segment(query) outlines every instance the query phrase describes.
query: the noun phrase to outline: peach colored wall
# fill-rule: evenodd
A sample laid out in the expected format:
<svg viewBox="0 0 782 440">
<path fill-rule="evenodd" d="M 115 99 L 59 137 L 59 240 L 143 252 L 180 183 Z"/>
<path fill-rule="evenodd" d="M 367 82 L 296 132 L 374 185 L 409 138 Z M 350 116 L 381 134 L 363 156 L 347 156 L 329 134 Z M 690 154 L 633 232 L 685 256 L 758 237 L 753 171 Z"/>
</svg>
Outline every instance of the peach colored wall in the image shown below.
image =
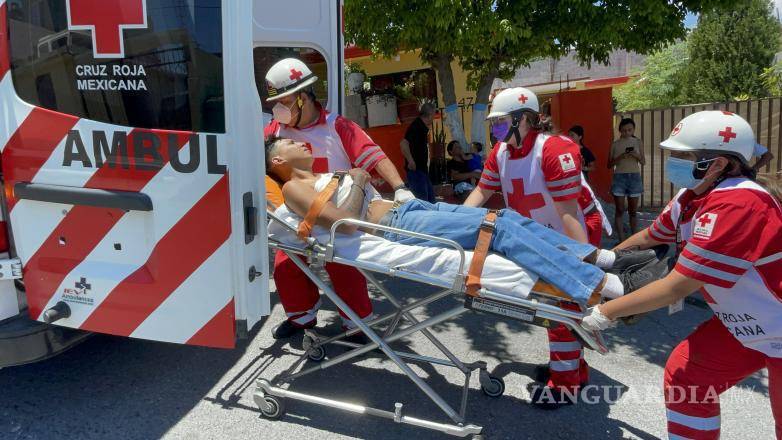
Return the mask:
<svg viewBox="0 0 782 440">
<path fill-rule="evenodd" d="M 556 126 L 563 134 L 567 134 L 570 127 L 574 125 L 581 125 L 585 130 L 584 143 L 593 153 L 596 157 L 596 169 L 589 174 L 590 183 L 596 193 L 606 201 L 613 201 L 610 192 L 611 172 L 607 167 L 607 163 L 610 146 L 613 140 L 613 119 L 612 88 L 605 88 L 577 91 L 564 91 L 557 94 L 552 100 L 552 118 Z"/>
</svg>

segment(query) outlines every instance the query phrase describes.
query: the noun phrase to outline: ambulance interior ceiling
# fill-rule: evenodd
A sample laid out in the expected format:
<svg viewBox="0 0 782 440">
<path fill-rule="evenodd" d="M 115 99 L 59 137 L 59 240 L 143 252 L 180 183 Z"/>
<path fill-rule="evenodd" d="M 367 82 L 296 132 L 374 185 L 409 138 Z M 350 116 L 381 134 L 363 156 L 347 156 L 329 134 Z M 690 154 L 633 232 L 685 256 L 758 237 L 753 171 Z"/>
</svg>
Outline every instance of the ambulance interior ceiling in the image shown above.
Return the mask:
<svg viewBox="0 0 782 440">
<path fill-rule="evenodd" d="M 265 80 L 265 74 L 273 64 L 282 59 L 287 58 L 296 58 L 302 60 L 313 72 L 320 79 L 313 86 L 314 93 L 323 106 L 327 107 L 328 95 L 327 64 L 323 55 L 315 49 L 300 47 L 256 47 L 254 50 L 254 66 L 256 83 L 263 105 L 263 112 L 270 113 L 274 103 L 267 103 L 266 99 L 268 95 Z"/>
</svg>

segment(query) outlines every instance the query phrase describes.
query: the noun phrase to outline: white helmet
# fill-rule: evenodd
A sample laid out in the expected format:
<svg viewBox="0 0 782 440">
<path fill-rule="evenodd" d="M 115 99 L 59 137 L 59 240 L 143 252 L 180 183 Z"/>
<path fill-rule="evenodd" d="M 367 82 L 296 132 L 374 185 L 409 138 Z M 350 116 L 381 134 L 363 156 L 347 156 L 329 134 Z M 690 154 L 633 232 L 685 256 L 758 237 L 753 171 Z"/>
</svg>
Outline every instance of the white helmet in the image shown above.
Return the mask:
<svg viewBox="0 0 782 440">
<path fill-rule="evenodd" d="M 492 101 L 491 112 L 487 115 L 486 119 L 490 119 L 508 115 L 523 110 L 530 110 L 535 112 L 539 112 L 539 105 L 537 96 L 528 89 L 520 87 L 517 87 L 504 90 L 497 94 Z"/>
<path fill-rule="evenodd" d="M 691 114 L 680 121 L 674 128 L 669 137 L 660 144 L 661 148 L 676 151 L 711 151 L 732 153 L 742 159 L 745 163 L 749 163 L 753 155 L 754 147 L 756 143 L 753 131 L 749 123 L 737 114 L 725 111 L 702 111 Z"/>
<path fill-rule="evenodd" d="M 295 93 L 316 82 L 318 78 L 312 72 L 304 62 L 294 58 L 287 58 L 277 62 L 270 68 L 265 77 L 267 86 L 268 96 L 267 101 L 274 101 L 278 99 Z"/>
</svg>

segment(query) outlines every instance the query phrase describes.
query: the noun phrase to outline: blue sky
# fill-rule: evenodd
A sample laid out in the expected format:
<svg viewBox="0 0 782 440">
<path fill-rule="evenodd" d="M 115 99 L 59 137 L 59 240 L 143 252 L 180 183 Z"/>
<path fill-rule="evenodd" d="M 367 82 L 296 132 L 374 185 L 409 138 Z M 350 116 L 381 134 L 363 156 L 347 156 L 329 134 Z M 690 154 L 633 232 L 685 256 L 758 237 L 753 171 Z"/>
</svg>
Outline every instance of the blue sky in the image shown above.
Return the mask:
<svg viewBox="0 0 782 440">
<path fill-rule="evenodd" d="M 689 28 L 694 27 L 697 23 L 697 15 L 693 14 L 688 14 L 685 18 L 685 25 Z M 775 13 L 778 16 L 782 15 L 782 0 L 774 0 L 773 3 L 774 3 Z"/>
</svg>

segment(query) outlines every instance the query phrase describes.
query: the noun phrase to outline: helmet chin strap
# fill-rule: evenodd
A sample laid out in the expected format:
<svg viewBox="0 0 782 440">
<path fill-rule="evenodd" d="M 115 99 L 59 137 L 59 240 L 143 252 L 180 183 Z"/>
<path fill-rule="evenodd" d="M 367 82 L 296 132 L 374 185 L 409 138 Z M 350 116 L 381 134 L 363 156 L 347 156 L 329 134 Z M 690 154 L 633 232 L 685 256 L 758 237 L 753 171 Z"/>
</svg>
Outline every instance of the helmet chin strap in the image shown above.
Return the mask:
<svg viewBox="0 0 782 440">
<path fill-rule="evenodd" d="M 508 143 L 512 135 L 516 140 L 516 146 L 521 146 L 522 141 L 519 129 L 519 126 L 521 122 L 521 118 L 513 115 L 511 126 L 506 135 L 503 142 Z"/>
<path fill-rule="evenodd" d="M 298 108 L 298 116 L 297 116 L 295 124 L 293 124 L 293 127 L 299 128 L 298 127 L 302 117 L 303 109 L 303 100 L 302 100 L 300 95 L 298 95 L 295 104 Z"/>
</svg>

